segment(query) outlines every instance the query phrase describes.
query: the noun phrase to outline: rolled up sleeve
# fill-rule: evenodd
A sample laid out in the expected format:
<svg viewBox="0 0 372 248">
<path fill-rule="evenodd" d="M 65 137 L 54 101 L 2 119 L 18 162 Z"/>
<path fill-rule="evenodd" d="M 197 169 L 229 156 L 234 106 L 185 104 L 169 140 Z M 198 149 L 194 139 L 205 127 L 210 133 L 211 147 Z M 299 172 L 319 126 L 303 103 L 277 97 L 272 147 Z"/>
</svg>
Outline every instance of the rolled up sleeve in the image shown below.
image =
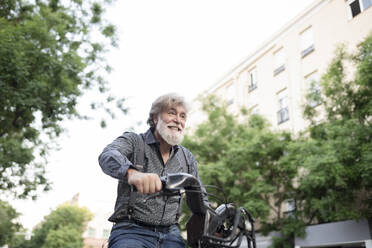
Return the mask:
<svg viewBox="0 0 372 248">
<path fill-rule="evenodd" d="M 132 162 L 128 158 L 133 157 L 134 147 L 134 135 L 136 134 L 130 133 L 125 133 L 116 139 L 110 144 L 105 147 L 103 151 L 99 156 L 98 160 L 100 166 L 104 173 L 120 180 L 124 179 L 126 175 L 127 171 L 129 167 L 133 166 Z"/>
</svg>

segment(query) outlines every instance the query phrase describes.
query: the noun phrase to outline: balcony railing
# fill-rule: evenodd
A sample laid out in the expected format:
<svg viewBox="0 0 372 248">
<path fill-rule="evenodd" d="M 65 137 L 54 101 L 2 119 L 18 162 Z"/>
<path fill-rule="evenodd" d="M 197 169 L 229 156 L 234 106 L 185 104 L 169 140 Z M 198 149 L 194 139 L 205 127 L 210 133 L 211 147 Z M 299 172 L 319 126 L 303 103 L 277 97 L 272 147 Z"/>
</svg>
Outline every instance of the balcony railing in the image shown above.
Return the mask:
<svg viewBox="0 0 372 248">
<path fill-rule="evenodd" d="M 312 45 L 310 46 L 301 52 L 301 58 L 303 58 L 307 56 L 308 54 L 312 53 L 315 49 L 314 45 Z"/>
<path fill-rule="evenodd" d="M 250 92 L 257 88 L 257 84 L 249 84 L 248 89 L 249 93 Z"/>
</svg>

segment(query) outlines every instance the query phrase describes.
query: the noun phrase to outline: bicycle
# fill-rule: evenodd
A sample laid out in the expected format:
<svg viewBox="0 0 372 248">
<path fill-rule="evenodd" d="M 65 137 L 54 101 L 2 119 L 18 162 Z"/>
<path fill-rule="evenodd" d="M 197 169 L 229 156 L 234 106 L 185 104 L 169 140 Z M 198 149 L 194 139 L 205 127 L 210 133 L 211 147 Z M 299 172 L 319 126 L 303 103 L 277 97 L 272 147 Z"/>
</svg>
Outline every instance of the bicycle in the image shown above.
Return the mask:
<svg viewBox="0 0 372 248">
<path fill-rule="evenodd" d="M 245 237 L 249 248 L 256 248 L 256 244 L 254 224 L 254 220 L 249 212 L 244 207 L 237 207 L 230 203 L 224 203 L 214 209 L 204 204 L 202 196 L 201 185 L 198 179 L 191 175 L 186 173 L 177 173 L 175 174 L 169 174 L 160 178 L 163 186 L 162 191 L 156 193 L 148 196 L 144 201 L 150 198 L 158 196 L 178 196 L 183 197 L 184 194 L 192 199 L 190 207 L 193 214 L 189 219 L 186 225 L 187 229 L 187 243 L 192 248 L 220 248 L 224 247 L 231 248 L 237 248 L 241 246 L 243 238 Z"/>
</svg>

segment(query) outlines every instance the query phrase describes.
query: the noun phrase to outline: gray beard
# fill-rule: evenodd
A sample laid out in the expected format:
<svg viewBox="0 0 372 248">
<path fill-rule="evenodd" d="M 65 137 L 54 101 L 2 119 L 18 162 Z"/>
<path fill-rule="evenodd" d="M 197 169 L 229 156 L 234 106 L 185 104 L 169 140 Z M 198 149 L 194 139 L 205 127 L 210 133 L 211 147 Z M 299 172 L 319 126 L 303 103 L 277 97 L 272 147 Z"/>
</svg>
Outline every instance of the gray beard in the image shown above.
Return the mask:
<svg viewBox="0 0 372 248">
<path fill-rule="evenodd" d="M 171 146 L 178 145 L 183 141 L 184 135 L 184 131 L 180 131 L 182 132 L 180 133 L 175 134 L 170 131 L 166 125 L 159 116 L 158 121 L 158 122 L 156 126 L 156 129 L 162 138 Z"/>
</svg>

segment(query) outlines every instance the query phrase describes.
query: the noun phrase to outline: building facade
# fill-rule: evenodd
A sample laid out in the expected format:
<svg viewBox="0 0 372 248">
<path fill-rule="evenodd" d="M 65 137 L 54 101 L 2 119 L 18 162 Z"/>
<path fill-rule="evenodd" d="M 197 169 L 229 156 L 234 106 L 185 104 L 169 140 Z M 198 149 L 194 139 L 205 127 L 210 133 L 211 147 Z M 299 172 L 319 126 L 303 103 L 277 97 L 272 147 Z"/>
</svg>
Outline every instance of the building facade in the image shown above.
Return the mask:
<svg viewBox="0 0 372 248">
<path fill-rule="evenodd" d="M 94 217 L 87 225 L 86 229 L 83 235 L 84 241 L 84 248 L 103 248 L 108 246 L 108 240 L 112 226 L 112 223 L 108 221 L 109 216 L 111 215 L 111 211 L 107 211 L 107 209 L 110 209 L 106 203 L 102 203 L 95 205 L 92 212 Z"/>
<path fill-rule="evenodd" d="M 303 117 L 303 107 L 306 102 L 306 95 L 309 90 L 320 90 L 318 83 L 321 76 L 326 70 L 332 59 L 337 46 L 344 43 L 348 48 L 355 49 L 366 36 L 372 32 L 372 0 L 316 0 L 307 8 L 274 35 L 260 47 L 253 51 L 249 56 L 227 73 L 210 88 L 203 95 L 214 94 L 226 100 L 231 111 L 236 112 L 243 106 L 252 112 L 265 116 L 276 129 L 284 129 L 296 133 L 305 128 L 307 124 Z M 202 119 L 195 107 L 192 113 L 191 118 L 194 123 Z M 311 105 L 318 108 L 318 103 L 312 101 Z"/>
<path fill-rule="evenodd" d="M 94 218 L 88 223 L 86 230 L 83 235 L 84 239 L 84 248 L 100 248 L 107 247 L 108 245 L 108 240 L 112 226 L 112 223 L 108 222 L 107 219 L 109 218 L 110 214 L 109 212 L 105 212 L 99 211 L 96 210 L 93 214 L 94 214 Z"/>
<path fill-rule="evenodd" d="M 344 44 L 348 51 L 355 51 L 360 43 L 372 32 L 372 0 L 316 0 L 281 29 L 227 73 L 211 87 L 201 95 L 207 96 L 212 94 L 218 96 L 226 101 L 231 112 L 236 113 L 243 107 L 268 119 L 274 129 L 281 130 L 287 130 L 295 134 L 305 129 L 308 124 L 303 117 L 303 107 L 307 103 L 306 96 L 310 91 L 321 92 L 319 80 L 326 71 L 339 45 Z M 311 226 L 307 228 L 308 235 L 306 239 L 295 239 L 296 247 L 365 247 L 372 248 L 372 220 L 363 220 L 359 222 L 351 221 Z M 200 106 L 195 105 L 191 113 L 190 122 L 196 124 L 204 119 L 200 110 Z M 258 236 L 257 247 L 262 248 L 267 247 L 271 244 L 270 237 Z M 308 102 L 312 107 L 321 109 L 321 105 L 317 102 Z M 346 75 L 351 77 L 353 73 L 352 68 L 348 68 Z"/>
</svg>

